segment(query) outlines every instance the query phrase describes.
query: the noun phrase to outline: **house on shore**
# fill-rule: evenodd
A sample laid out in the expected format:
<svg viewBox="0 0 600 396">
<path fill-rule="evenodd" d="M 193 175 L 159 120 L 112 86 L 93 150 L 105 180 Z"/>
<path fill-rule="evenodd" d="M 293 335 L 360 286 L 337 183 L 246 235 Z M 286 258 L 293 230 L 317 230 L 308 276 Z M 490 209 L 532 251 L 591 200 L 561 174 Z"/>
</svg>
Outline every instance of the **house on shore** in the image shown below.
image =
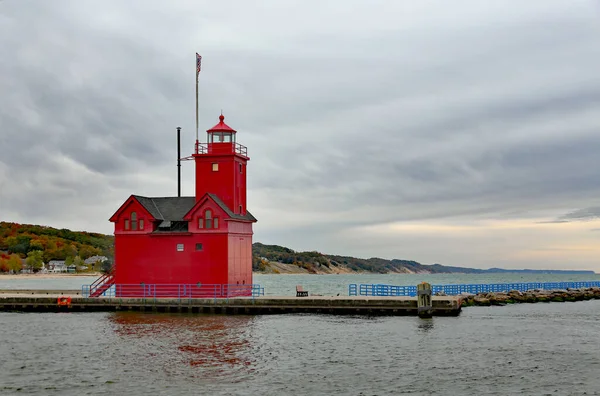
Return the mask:
<svg viewBox="0 0 600 396">
<path fill-rule="evenodd" d="M 67 266 L 65 260 L 50 260 L 47 265 L 48 271 L 50 273 L 64 273 L 68 272 Z"/>
</svg>

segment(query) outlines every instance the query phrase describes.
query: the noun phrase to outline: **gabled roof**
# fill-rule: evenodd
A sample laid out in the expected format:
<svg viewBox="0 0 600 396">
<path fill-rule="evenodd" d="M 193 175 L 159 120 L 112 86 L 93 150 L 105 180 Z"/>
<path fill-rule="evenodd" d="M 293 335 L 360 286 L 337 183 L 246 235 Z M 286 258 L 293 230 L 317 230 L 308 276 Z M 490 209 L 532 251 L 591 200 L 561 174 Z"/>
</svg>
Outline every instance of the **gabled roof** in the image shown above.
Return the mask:
<svg viewBox="0 0 600 396">
<path fill-rule="evenodd" d="M 219 197 L 214 194 L 210 193 L 206 193 L 186 214 L 183 219 L 189 220 L 191 219 L 191 215 L 208 200 L 213 201 L 217 206 L 221 208 L 230 219 L 245 221 L 255 222 L 257 221 L 251 213 L 247 211 L 245 215 L 235 214 Z"/>
<path fill-rule="evenodd" d="M 179 221 L 183 221 L 183 218 L 188 211 L 196 204 L 195 197 L 146 197 L 134 195 L 134 196 L 140 203 L 156 220 Z"/>
<path fill-rule="evenodd" d="M 116 222 L 118 218 L 121 214 L 128 206 L 134 202 L 141 204 L 143 208 L 147 211 L 148 211 L 149 215 L 153 217 L 155 216 L 155 212 L 150 212 L 146 206 L 140 202 L 139 198 L 140 198 L 139 196 L 131 195 L 119 208 L 110 218 L 109 221 L 114 222 Z"/>
<path fill-rule="evenodd" d="M 258 220 L 247 210 L 245 215 L 236 214 L 222 201 L 214 194 L 208 193 L 207 195 L 223 210 L 226 212 L 229 217 L 233 219 L 249 221 L 255 222 Z"/>
<path fill-rule="evenodd" d="M 195 197 L 146 197 L 134 195 L 133 196 L 156 220 L 171 221 L 185 221 L 185 217 L 192 209 L 196 204 Z M 214 194 L 205 194 L 211 199 L 232 219 L 255 222 L 257 221 L 251 213 L 247 211 L 245 215 L 236 214 L 222 201 Z"/>
</svg>

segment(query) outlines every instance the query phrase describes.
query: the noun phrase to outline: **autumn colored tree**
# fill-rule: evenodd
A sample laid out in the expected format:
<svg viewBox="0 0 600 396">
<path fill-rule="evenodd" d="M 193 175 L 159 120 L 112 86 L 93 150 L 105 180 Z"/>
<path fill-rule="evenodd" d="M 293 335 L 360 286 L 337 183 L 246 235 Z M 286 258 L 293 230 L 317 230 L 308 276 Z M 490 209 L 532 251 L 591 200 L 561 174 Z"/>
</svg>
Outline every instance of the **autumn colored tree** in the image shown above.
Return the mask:
<svg viewBox="0 0 600 396">
<path fill-rule="evenodd" d="M 0 257 L 0 272 L 4 273 L 9 272 L 8 259 L 3 257 Z"/>
<path fill-rule="evenodd" d="M 101 249 L 93 247 L 88 245 L 85 245 L 80 248 L 79 252 L 79 256 L 84 260 L 90 257 L 97 255 L 101 255 L 102 253 Z"/>
<path fill-rule="evenodd" d="M 22 262 L 20 258 L 17 254 L 11 254 L 9 258 L 7 263 L 10 271 L 14 273 L 19 273 L 22 269 Z"/>
<path fill-rule="evenodd" d="M 30 251 L 33 250 L 40 250 L 40 251 L 44 250 L 44 248 L 42 242 L 38 239 L 33 239 L 35 240 L 31 240 L 29 246 Z"/>
</svg>

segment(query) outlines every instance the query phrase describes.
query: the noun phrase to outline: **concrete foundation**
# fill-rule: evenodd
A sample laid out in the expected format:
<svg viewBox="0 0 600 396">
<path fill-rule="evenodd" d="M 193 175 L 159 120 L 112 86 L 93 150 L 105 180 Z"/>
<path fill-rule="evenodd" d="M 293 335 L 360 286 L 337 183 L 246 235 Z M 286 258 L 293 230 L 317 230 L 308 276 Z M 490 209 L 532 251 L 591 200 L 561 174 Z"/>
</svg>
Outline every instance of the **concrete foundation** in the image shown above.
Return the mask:
<svg viewBox="0 0 600 396">
<path fill-rule="evenodd" d="M 0 311 L 39 312 L 76 312 L 123 311 L 234 314 L 283 314 L 300 313 L 362 315 L 418 315 L 417 299 L 410 297 L 329 297 L 323 296 L 299 297 L 243 297 L 215 299 L 190 299 L 116 298 L 83 298 L 75 293 L 65 293 L 47 294 L 53 291 L 13 291 L 5 290 L 0 292 Z M 434 316 L 455 316 L 460 313 L 461 303 L 459 298 L 451 296 L 432 297 L 432 312 Z M 71 296 L 70 305 L 58 305 L 59 296 Z"/>
</svg>

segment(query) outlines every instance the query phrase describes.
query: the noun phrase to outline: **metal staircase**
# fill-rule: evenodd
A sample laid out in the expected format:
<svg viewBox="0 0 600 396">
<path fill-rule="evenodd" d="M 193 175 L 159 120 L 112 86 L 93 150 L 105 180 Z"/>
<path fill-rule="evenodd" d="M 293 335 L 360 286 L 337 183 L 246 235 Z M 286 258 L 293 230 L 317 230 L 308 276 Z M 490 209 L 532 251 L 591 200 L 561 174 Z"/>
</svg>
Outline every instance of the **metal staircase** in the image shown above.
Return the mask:
<svg viewBox="0 0 600 396">
<path fill-rule="evenodd" d="M 114 267 L 112 267 L 109 272 L 106 273 L 100 277 L 93 283 L 90 285 L 89 292 L 89 297 L 98 297 L 102 295 L 108 289 L 115 284 L 114 273 Z"/>
</svg>

